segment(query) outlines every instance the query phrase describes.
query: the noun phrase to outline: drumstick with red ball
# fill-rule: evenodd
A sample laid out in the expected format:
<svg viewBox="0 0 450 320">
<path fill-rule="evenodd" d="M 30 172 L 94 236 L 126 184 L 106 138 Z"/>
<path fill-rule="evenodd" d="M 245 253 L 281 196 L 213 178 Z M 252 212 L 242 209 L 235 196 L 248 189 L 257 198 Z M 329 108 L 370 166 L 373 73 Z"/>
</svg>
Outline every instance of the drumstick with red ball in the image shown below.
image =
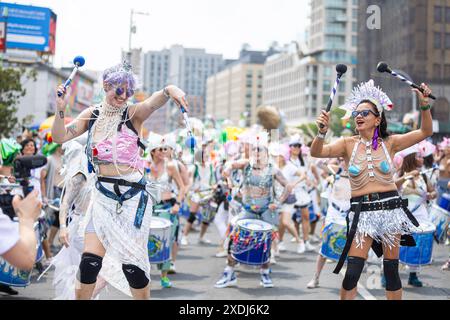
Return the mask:
<svg viewBox="0 0 450 320">
<path fill-rule="evenodd" d="M 406 83 L 412 87 L 424 93 L 424 89 L 418 85 L 407 79 L 403 76 L 392 70 L 386 62 L 380 62 L 377 67 L 377 70 L 381 73 L 382 73 L 386 72 Z M 435 96 L 431 94 L 429 97 L 434 100 L 436 100 Z"/>
<path fill-rule="evenodd" d="M 69 87 L 73 80 L 80 67 L 84 66 L 85 62 L 85 61 L 84 57 L 80 56 L 78 56 L 74 58 L 73 62 L 75 66 L 71 74 L 64 84 L 64 89 L 66 89 Z M 63 92 L 58 91 L 58 97 L 62 97 L 63 93 Z"/>
<path fill-rule="evenodd" d="M 326 112 L 328 113 L 331 109 L 334 99 L 337 93 L 342 76 L 347 72 L 347 66 L 343 64 L 340 64 L 336 66 L 337 76 L 334 86 L 332 89 L 329 100 L 327 106 Z M 321 129 L 323 129 L 325 125 L 321 124 L 320 125 Z"/>
</svg>

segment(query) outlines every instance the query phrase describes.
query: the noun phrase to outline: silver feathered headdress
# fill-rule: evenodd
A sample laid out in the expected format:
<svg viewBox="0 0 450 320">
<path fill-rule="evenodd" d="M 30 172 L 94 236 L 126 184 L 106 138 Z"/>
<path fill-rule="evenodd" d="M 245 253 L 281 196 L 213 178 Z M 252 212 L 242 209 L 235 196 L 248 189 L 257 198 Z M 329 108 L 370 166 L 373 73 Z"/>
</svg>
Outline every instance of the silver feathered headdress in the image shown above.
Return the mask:
<svg viewBox="0 0 450 320">
<path fill-rule="evenodd" d="M 389 111 L 393 109 L 393 103 L 387 95 L 380 87 L 376 87 L 373 80 L 369 80 L 369 81 L 365 83 L 361 83 L 360 85 L 353 89 L 351 96 L 346 101 L 345 105 L 339 107 L 347 112 L 343 119 L 348 119 L 351 117 L 351 113 L 356 110 L 358 106 L 362 101 L 367 100 L 371 101 L 377 108 L 378 112 L 381 114 L 384 110 Z"/>
</svg>

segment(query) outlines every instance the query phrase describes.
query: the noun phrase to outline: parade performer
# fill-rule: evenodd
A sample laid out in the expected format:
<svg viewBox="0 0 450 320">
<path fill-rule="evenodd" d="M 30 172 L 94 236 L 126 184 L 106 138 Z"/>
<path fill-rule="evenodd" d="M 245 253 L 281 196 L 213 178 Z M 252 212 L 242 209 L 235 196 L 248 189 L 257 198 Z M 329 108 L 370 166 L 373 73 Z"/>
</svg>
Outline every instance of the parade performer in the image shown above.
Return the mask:
<svg viewBox="0 0 450 320">
<path fill-rule="evenodd" d="M 90 171 L 95 172 L 95 188 L 92 195 L 92 200 L 86 215 L 87 225 L 85 229 L 84 249 L 79 268 L 76 299 L 91 299 L 99 271 L 107 282 L 136 299 L 148 299 L 150 295 L 149 285 L 150 279 L 150 266 L 147 247 L 148 243 L 152 208 L 152 204 L 159 202 L 157 188 L 144 180 L 143 163 L 140 157 L 144 148 L 139 136 L 143 122 L 172 98 L 177 105 L 187 106 L 184 92 L 174 86 L 169 86 L 154 94 L 143 102 L 131 105 L 126 102 L 132 97 L 136 88 L 136 81 L 130 65 L 125 62 L 105 71 L 103 75 L 103 87 L 106 94 L 103 102 L 82 112 L 79 117 L 65 128 L 64 123 L 66 102 L 64 98 L 66 93 L 64 86 L 58 88 L 57 108 L 52 131 L 53 142 L 64 143 L 88 131 L 88 138 L 86 150 Z"/>
<path fill-rule="evenodd" d="M 63 166 L 60 173 L 64 178 L 64 184 L 61 201 L 59 216 L 60 231 L 59 232 L 59 240 L 63 246 L 61 250 L 55 256 L 52 260 L 50 266 L 39 276 L 38 282 L 53 265 L 55 269 L 53 277 L 53 283 L 55 290 L 55 300 L 74 300 L 75 296 L 76 276 L 83 252 L 84 242 L 84 237 L 82 233 L 82 220 L 85 215 L 89 205 L 94 185 L 93 175 L 88 172 L 88 166 L 87 159 L 84 153 L 87 140 L 87 133 L 82 136 L 63 144 L 64 155 L 62 160 Z"/>
<path fill-rule="evenodd" d="M 400 197 L 393 177 L 394 171 L 392 160 L 393 155 L 433 135 L 432 120 L 429 102 L 430 88 L 424 84 L 420 85 L 424 92 L 414 89 L 419 98 L 422 115 L 421 128 L 407 134 L 388 136 L 385 111 L 392 109 L 393 105 L 387 95 L 371 81 L 357 86 L 343 108 L 354 118 L 358 136 L 340 139 L 334 143 L 324 146 L 324 141 L 329 125 L 330 114 L 324 111 L 317 119 L 319 133 L 311 146 L 311 156 L 318 158 L 327 158 L 344 157 L 349 172 L 352 194 L 347 242 L 335 271 L 338 275 L 348 255 L 348 264 L 341 292 L 341 299 L 354 299 L 357 292 L 357 285 L 371 246 L 380 258 L 384 254 L 384 272 L 386 279 L 386 295 L 388 299 L 402 299 L 402 286 L 398 270 L 400 244 L 414 246 L 415 242 L 411 235 L 420 225 L 407 208 L 407 202 Z"/>
<path fill-rule="evenodd" d="M 214 167 L 211 161 L 209 152 L 208 151 L 208 141 L 203 142 L 202 150 L 196 151 L 194 158 L 194 172 L 192 178 L 192 184 L 188 196 L 190 207 L 190 215 L 185 226 L 181 240 L 181 245 L 185 246 L 189 244 L 188 237 L 193 224 L 197 219 L 196 215 L 199 210 L 203 211 L 208 210 L 206 207 L 217 187 L 217 183 L 214 171 Z M 212 221 L 213 217 L 209 217 L 202 220 L 198 243 L 203 244 L 209 244 L 212 242 L 208 239 L 204 237 L 209 226 Z"/>
<path fill-rule="evenodd" d="M 294 192 L 296 201 L 295 203 L 290 205 L 290 211 L 295 224 L 296 230 L 298 230 L 298 227 L 301 223 L 303 234 L 303 241 L 299 243 L 297 252 L 301 254 L 307 251 L 314 251 L 315 247 L 311 245 L 309 240 L 310 228 L 310 216 L 309 207 L 312 200 L 311 196 L 308 191 L 306 182 L 308 178 L 306 163 L 302 155 L 302 143 L 300 135 L 295 135 L 291 137 L 289 144 L 290 150 L 290 158 L 283 170 L 283 174 L 290 183 L 297 181 L 300 178 L 302 182 L 297 185 Z M 300 211 L 300 215 L 296 214 L 296 211 Z"/>
<path fill-rule="evenodd" d="M 431 222 L 430 216 L 428 210 L 428 206 L 427 202 L 436 198 L 437 194 L 425 174 L 420 174 L 418 170 L 423 166 L 423 160 L 418 145 L 415 145 L 407 149 L 403 150 L 400 154 L 403 159 L 398 181 L 399 191 L 403 198 L 408 199 L 408 208 L 414 216 L 420 223 L 425 222 Z M 417 276 L 420 271 L 420 267 L 409 265 L 410 272 L 409 275 L 408 284 L 415 287 L 422 287 L 423 285 Z"/>
<path fill-rule="evenodd" d="M 241 189 L 243 210 L 239 216 L 238 220 L 252 219 L 257 220 L 261 220 L 273 226 L 277 225 L 278 219 L 277 209 L 284 202 L 293 189 L 288 183 L 281 172 L 277 169 L 269 162 L 268 149 L 268 137 L 261 134 L 253 140 L 252 147 L 253 145 L 252 154 L 249 160 L 239 160 L 230 163 L 224 171 L 225 177 L 229 177 L 232 171 L 237 169 L 243 171 L 243 181 Z M 225 288 L 237 284 L 237 277 L 234 270 L 237 261 L 231 255 L 233 240 L 230 241 L 228 261 L 222 277 L 215 285 L 216 288 Z M 274 286 L 270 275 L 270 267 L 269 263 L 265 263 L 260 268 L 261 280 L 260 284 L 265 288 L 271 288 Z M 274 199 L 274 180 L 276 180 L 285 188 L 282 195 L 279 199 Z"/>
<path fill-rule="evenodd" d="M 329 166 L 336 174 L 331 176 L 331 190 L 328 196 L 329 198 L 329 204 L 323 230 L 323 234 L 330 228 L 332 227 L 332 224 L 340 225 L 341 221 L 345 221 L 346 216 L 350 210 L 351 188 L 348 173 L 342 163 L 341 166 Z M 316 265 L 316 270 L 313 279 L 307 284 L 307 288 L 311 289 L 319 287 L 320 275 L 326 262 L 327 258 L 322 251 L 318 255 Z M 340 249 L 339 245 L 342 239 L 334 238 L 335 244 L 329 244 L 333 249 L 334 252 Z"/>
<path fill-rule="evenodd" d="M 151 161 L 150 172 L 148 175 L 148 179 L 155 182 L 160 186 L 161 194 L 161 201 L 155 205 L 153 215 L 169 220 L 172 224 L 170 242 L 169 246 L 173 247 L 173 243 L 177 241 L 177 233 L 180 223 L 178 214 L 185 195 L 187 191 L 184 184 L 181 176 L 174 161 L 168 159 L 168 154 L 175 149 L 175 143 L 170 136 L 161 136 L 157 134 L 151 134 L 149 148 Z M 171 260 L 163 264 L 158 264 L 158 267 L 161 271 L 161 279 L 160 283 L 163 288 L 171 288 L 172 284 L 168 276 L 168 271 L 170 270 Z M 177 188 L 177 195 L 173 194 L 172 182 L 175 181 Z"/>
</svg>

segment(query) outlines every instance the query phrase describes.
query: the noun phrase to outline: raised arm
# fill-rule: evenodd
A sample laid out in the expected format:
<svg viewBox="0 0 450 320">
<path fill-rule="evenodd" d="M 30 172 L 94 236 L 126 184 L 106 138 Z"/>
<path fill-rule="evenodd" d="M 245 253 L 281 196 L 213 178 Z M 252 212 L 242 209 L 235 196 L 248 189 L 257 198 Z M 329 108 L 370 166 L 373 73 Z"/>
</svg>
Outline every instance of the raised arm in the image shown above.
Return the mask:
<svg viewBox="0 0 450 320">
<path fill-rule="evenodd" d="M 58 88 L 58 92 L 63 93 L 62 97 L 56 97 L 56 102 L 57 108 L 54 121 L 51 132 L 53 141 L 58 144 L 62 144 L 75 138 L 81 135 L 88 130 L 88 124 L 91 117 L 93 108 L 92 107 L 85 110 L 73 121 L 69 125 L 65 126 L 65 108 L 67 104 L 66 99 L 66 89 L 62 85 Z"/>
<path fill-rule="evenodd" d="M 162 107 L 172 98 L 178 106 L 182 105 L 187 108 L 188 107 L 188 103 L 186 99 L 186 94 L 180 89 L 173 85 L 169 85 L 163 90 L 156 92 L 150 97 L 144 101 L 135 105 L 130 109 L 130 113 L 132 113 L 136 119 L 142 123 L 154 112 Z"/>
<path fill-rule="evenodd" d="M 422 82 L 421 86 L 424 90 L 423 95 L 420 90 L 414 89 L 413 90 L 418 95 L 421 112 L 421 127 L 417 130 L 405 134 L 399 135 L 395 135 L 391 137 L 392 151 L 396 153 L 408 148 L 420 142 L 433 135 L 433 128 L 432 121 L 431 108 L 429 102 L 429 97 L 432 93 L 431 89 L 426 85 Z"/>
</svg>

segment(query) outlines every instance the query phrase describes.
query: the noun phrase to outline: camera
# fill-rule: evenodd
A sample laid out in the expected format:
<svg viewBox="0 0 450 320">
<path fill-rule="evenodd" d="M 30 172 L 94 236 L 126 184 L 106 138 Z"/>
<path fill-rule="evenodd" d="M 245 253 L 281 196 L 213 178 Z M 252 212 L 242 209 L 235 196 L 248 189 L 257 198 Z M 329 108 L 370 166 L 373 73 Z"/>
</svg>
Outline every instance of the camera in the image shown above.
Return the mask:
<svg viewBox="0 0 450 320">
<path fill-rule="evenodd" d="M 47 163 L 47 158 L 44 156 L 29 156 L 25 157 L 21 157 L 17 158 L 14 162 L 14 175 L 17 181 L 21 185 L 23 189 L 23 194 L 25 198 L 33 189 L 29 182 L 29 178 L 31 177 L 31 170 L 45 166 Z"/>
</svg>

